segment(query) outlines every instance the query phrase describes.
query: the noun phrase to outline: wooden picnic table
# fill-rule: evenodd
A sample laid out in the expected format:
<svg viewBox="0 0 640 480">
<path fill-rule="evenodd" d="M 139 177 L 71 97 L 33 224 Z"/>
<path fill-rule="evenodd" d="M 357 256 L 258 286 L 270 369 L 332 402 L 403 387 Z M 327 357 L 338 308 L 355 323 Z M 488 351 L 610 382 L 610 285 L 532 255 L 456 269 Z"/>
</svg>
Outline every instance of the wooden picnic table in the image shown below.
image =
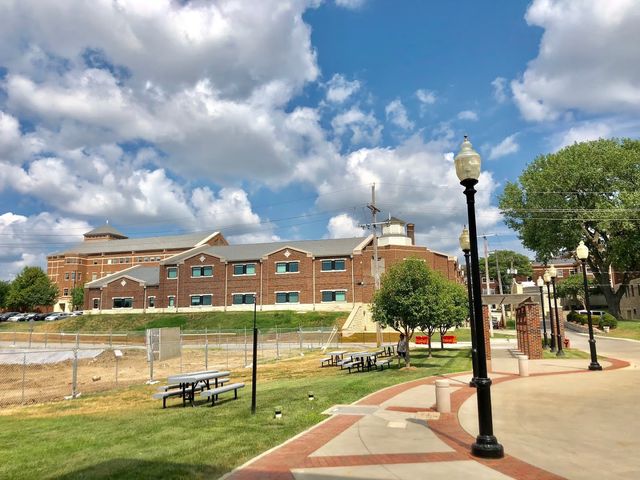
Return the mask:
<svg viewBox="0 0 640 480">
<path fill-rule="evenodd" d="M 178 383 L 182 389 L 183 406 L 186 406 L 187 398 L 192 406 L 194 401 L 196 385 L 202 381 L 205 385 L 207 390 L 210 390 L 210 381 L 214 380 L 215 384 L 214 388 L 218 388 L 218 379 L 229 375 L 230 371 L 217 371 L 208 371 L 185 373 L 173 375 L 168 377 L 168 383 Z"/>
</svg>

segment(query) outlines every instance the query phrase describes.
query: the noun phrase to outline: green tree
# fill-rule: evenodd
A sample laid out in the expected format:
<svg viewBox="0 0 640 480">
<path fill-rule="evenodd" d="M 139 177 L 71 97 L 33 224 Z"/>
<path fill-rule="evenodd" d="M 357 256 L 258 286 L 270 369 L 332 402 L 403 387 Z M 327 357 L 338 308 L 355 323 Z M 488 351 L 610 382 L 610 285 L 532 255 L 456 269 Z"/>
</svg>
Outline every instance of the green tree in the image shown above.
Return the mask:
<svg viewBox="0 0 640 480">
<path fill-rule="evenodd" d="M 38 306 L 49 306 L 54 304 L 58 296 L 58 289 L 50 280 L 44 271 L 39 267 L 25 267 L 17 277 L 11 283 L 9 291 L 6 298 L 6 304 L 8 308 L 14 309 L 22 311 L 31 310 Z"/>
<path fill-rule="evenodd" d="M 372 312 L 374 321 L 378 322 L 383 328 L 389 326 L 398 332 L 404 334 L 408 343 L 412 339 L 415 330 L 420 324 L 423 318 L 428 317 L 429 303 L 429 285 L 434 280 L 434 275 L 422 260 L 411 258 L 391 266 L 382 276 L 380 289 L 374 294 L 372 302 Z M 410 355 L 409 348 L 407 348 L 406 364 L 410 367 Z"/>
<path fill-rule="evenodd" d="M 512 268 L 518 272 L 518 275 L 524 275 L 528 277 L 532 276 L 533 272 L 530 259 L 525 255 L 509 250 L 497 250 L 488 254 L 489 272 L 490 278 L 497 280 L 497 267 L 499 266 L 504 293 L 511 293 L 512 274 L 507 270 Z M 479 260 L 479 264 L 482 278 L 484 278 L 485 272 L 485 260 L 483 256 Z"/>
<path fill-rule="evenodd" d="M 558 297 L 571 300 L 574 302 L 579 302 L 586 309 L 585 301 L 584 282 L 582 274 L 573 274 L 557 284 L 557 289 Z M 595 278 L 588 279 L 589 292 L 592 294 L 596 293 L 599 289 Z"/>
<path fill-rule="evenodd" d="M 72 309 L 77 310 L 82 308 L 84 304 L 84 286 L 78 286 L 71 289 L 72 305 Z"/>
<path fill-rule="evenodd" d="M 0 281 L 0 308 L 5 308 L 6 306 L 6 299 L 10 287 L 10 283 L 5 281 Z"/>
<path fill-rule="evenodd" d="M 437 322 L 441 340 L 441 349 L 445 348 L 442 337 L 452 328 L 462 326 L 469 313 L 468 299 L 467 290 L 465 286 L 443 279 L 442 291 L 438 296 L 445 304 L 445 308 L 440 310 L 442 313 Z"/>
<path fill-rule="evenodd" d="M 538 260 L 545 261 L 556 255 L 573 252 L 581 239 L 590 250 L 588 263 L 606 299 L 610 313 L 620 319 L 620 301 L 625 288 L 611 287 L 610 267 L 621 273 L 620 285 L 628 283 L 631 272 L 640 270 L 640 224 L 638 213 L 640 202 L 640 141 L 628 139 L 602 139 L 596 141 L 577 143 L 552 154 L 538 156 L 523 172 L 517 182 L 508 182 L 499 201 L 507 225 L 516 231 L 525 246 L 536 252 Z"/>
</svg>

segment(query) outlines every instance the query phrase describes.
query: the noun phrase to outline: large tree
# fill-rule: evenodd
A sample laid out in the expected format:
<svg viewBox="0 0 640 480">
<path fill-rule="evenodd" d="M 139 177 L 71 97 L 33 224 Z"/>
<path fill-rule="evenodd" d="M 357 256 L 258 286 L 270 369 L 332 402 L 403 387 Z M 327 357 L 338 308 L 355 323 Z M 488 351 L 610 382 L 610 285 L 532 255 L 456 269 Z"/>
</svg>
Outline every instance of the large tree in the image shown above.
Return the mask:
<svg viewBox="0 0 640 480">
<path fill-rule="evenodd" d="M 620 319 L 620 301 L 625 288 L 611 287 L 610 267 L 621 273 L 616 283 L 627 285 L 631 273 L 640 270 L 640 150 L 640 141 L 628 139 L 602 139 L 596 141 L 577 143 L 552 154 L 541 155 L 528 165 L 515 183 L 509 182 L 500 198 L 500 206 L 508 226 L 517 231 L 524 245 L 535 252 L 539 261 L 546 261 L 555 255 L 573 252 L 580 240 L 584 240 L 590 251 L 588 263 L 606 299 L 610 312 Z"/>
<path fill-rule="evenodd" d="M 372 308 L 373 319 L 383 327 L 389 326 L 398 332 L 404 334 L 408 344 L 413 336 L 415 330 L 420 324 L 423 318 L 428 317 L 430 295 L 429 286 L 434 280 L 434 275 L 422 260 L 411 258 L 391 266 L 382 276 L 380 289 L 373 295 Z M 410 367 L 410 355 L 409 348 L 407 348 L 406 364 Z"/>
<path fill-rule="evenodd" d="M 488 254 L 489 272 L 490 278 L 497 280 L 497 268 L 499 267 L 504 293 L 511 293 L 511 286 L 513 274 L 508 271 L 511 269 L 517 270 L 518 275 L 532 276 L 533 272 L 530 259 L 525 255 L 509 250 L 497 250 Z M 485 261 L 483 256 L 479 261 L 481 274 L 483 279 L 485 274 Z"/>
<path fill-rule="evenodd" d="M 77 286 L 72 289 L 70 293 L 72 298 L 72 306 L 73 310 L 77 310 L 82 308 L 84 304 L 84 286 Z"/>
<path fill-rule="evenodd" d="M 586 309 L 585 301 L 584 280 L 582 273 L 570 275 L 570 276 L 558 283 L 557 288 L 558 297 L 568 299 L 575 303 L 579 303 Z M 590 277 L 588 284 L 590 295 L 592 295 L 601 291 L 598 287 L 595 279 Z"/>
<path fill-rule="evenodd" d="M 9 291 L 6 298 L 6 307 L 22 311 L 31 310 L 39 306 L 49 306 L 54 304 L 58 295 L 58 289 L 50 280 L 44 271 L 38 267 L 25 267 L 21 272 L 11 283 Z"/>
<path fill-rule="evenodd" d="M 8 293 L 10 287 L 10 283 L 5 281 L 0 281 L 0 308 L 5 308 L 6 302 L 6 297 Z"/>
</svg>

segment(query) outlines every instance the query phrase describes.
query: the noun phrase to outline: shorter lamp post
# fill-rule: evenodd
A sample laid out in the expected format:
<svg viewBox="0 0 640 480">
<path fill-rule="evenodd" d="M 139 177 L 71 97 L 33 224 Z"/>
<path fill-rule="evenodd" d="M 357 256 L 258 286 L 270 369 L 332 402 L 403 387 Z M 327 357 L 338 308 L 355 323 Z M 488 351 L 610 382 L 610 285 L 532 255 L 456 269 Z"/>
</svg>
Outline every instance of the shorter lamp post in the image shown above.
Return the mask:
<svg viewBox="0 0 640 480">
<path fill-rule="evenodd" d="M 257 352 L 258 340 L 257 317 L 257 297 L 254 293 L 253 298 L 254 303 L 253 322 L 253 347 L 252 370 L 252 389 L 251 412 L 253 416 L 256 412 L 256 403 L 257 381 Z"/>
<path fill-rule="evenodd" d="M 589 365 L 589 370 L 602 370 L 602 366 L 597 361 L 596 343 L 593 332 L 592 317 L 586 271 L 586 261 L 589 255 L 588 247 L 585 246 L 583 241 L 580 241 L 580 243 L 576 250 L 576 254 L 579 260 L 581 260 L 582 266 L 583 279 L 585 294 L 585 306 L 587 310 L 589 337 L 589 343 L 591 359 L 591 363 Z"/>
<path fill-rule="evenodd" d="M 558 311 L 557 298 L 557 293 L 555 280 L 557 275 L 557 270 L 553 265 L 549 268 L 549 272 L 551 279 L 553 289 L 556 323 L 556 337 L 557 351 L 556 356 L 565 356 L 565 352 L 563 350 L 563 339 L 561 333 L 562 332 L 561 328 L 560 319 Z"/>
<path fill-rule="evenodd" d="M 551 300 L 551 294 L 550 287 L 551 277 L 547 268 L 543 275 L 543 280 L 547 287 L 548 302 L 549 310 L 549 315 L 551 331 L 550 352 L 556 352 L 556 341 L 553 311 Z"/>
<path fill-rule="evenodd" d="M 465 225 L 459 239 L 460 247 L 464 251 L 467 285 L 469 308 L 471 339 L 471 349 L 472 363 L 473 377 L 470 382 L 470 386 L 475 387 L 476 385 L 475 381 L 478 373 L 478 367 L 476 341 L 476 329 L 473 306 L 473 300 L 472 283 L 470 265 L 470 243 L 469 232 Z"/>
<path fill-rule="evenodd" d="M 544 303 L 543 294 L 544 280 L 539 276 L 535 284 L 539 287 L 540 295 L 540 301 L 542 317 L 543 329 L 543 349 L 548 349 L 548 340 L 546 326 L 546 320 L 544 310 Z"/>
</svg>

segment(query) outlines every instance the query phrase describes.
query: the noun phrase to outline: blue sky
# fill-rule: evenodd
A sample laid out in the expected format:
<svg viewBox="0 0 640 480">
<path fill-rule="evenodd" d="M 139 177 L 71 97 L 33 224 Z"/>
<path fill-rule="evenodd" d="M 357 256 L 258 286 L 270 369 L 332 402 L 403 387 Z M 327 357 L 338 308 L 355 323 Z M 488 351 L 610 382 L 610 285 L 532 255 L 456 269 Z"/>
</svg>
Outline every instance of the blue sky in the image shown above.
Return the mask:
<svg viewBox="0 0 640 480">
<path fill-rule="evenodd" d="M 131 236 L 156 235 L 202 230 L 221 230 L 233 243 L 362 235 L 372 183 L 376 183 L 378 204 L 384 213 L 415 223 L 419 244 L 457 255 L 457 237 L 465 221 L 464 197 L 453 170 L 452 157 L 466 133 L 484 159 L 477 201 L 480 232 L 493 234 L 490 247 L 523 250 L 517 239 L 502 223 L 496 200 L 506 181 L 514 181 L 530 160 L 574 142 L 612 136 L 637 136 L 640 105 L 640 5 L 636 0 L 598 1 L 542 0 L 388 1 L 378 0 L 146 1 L 0 1 L 0 183 L 0 278 L 10 279 L 25 265 L 45 265 L 46 255 L 81 240 L 82 233 L 107 221 Z"/>
</svg>

